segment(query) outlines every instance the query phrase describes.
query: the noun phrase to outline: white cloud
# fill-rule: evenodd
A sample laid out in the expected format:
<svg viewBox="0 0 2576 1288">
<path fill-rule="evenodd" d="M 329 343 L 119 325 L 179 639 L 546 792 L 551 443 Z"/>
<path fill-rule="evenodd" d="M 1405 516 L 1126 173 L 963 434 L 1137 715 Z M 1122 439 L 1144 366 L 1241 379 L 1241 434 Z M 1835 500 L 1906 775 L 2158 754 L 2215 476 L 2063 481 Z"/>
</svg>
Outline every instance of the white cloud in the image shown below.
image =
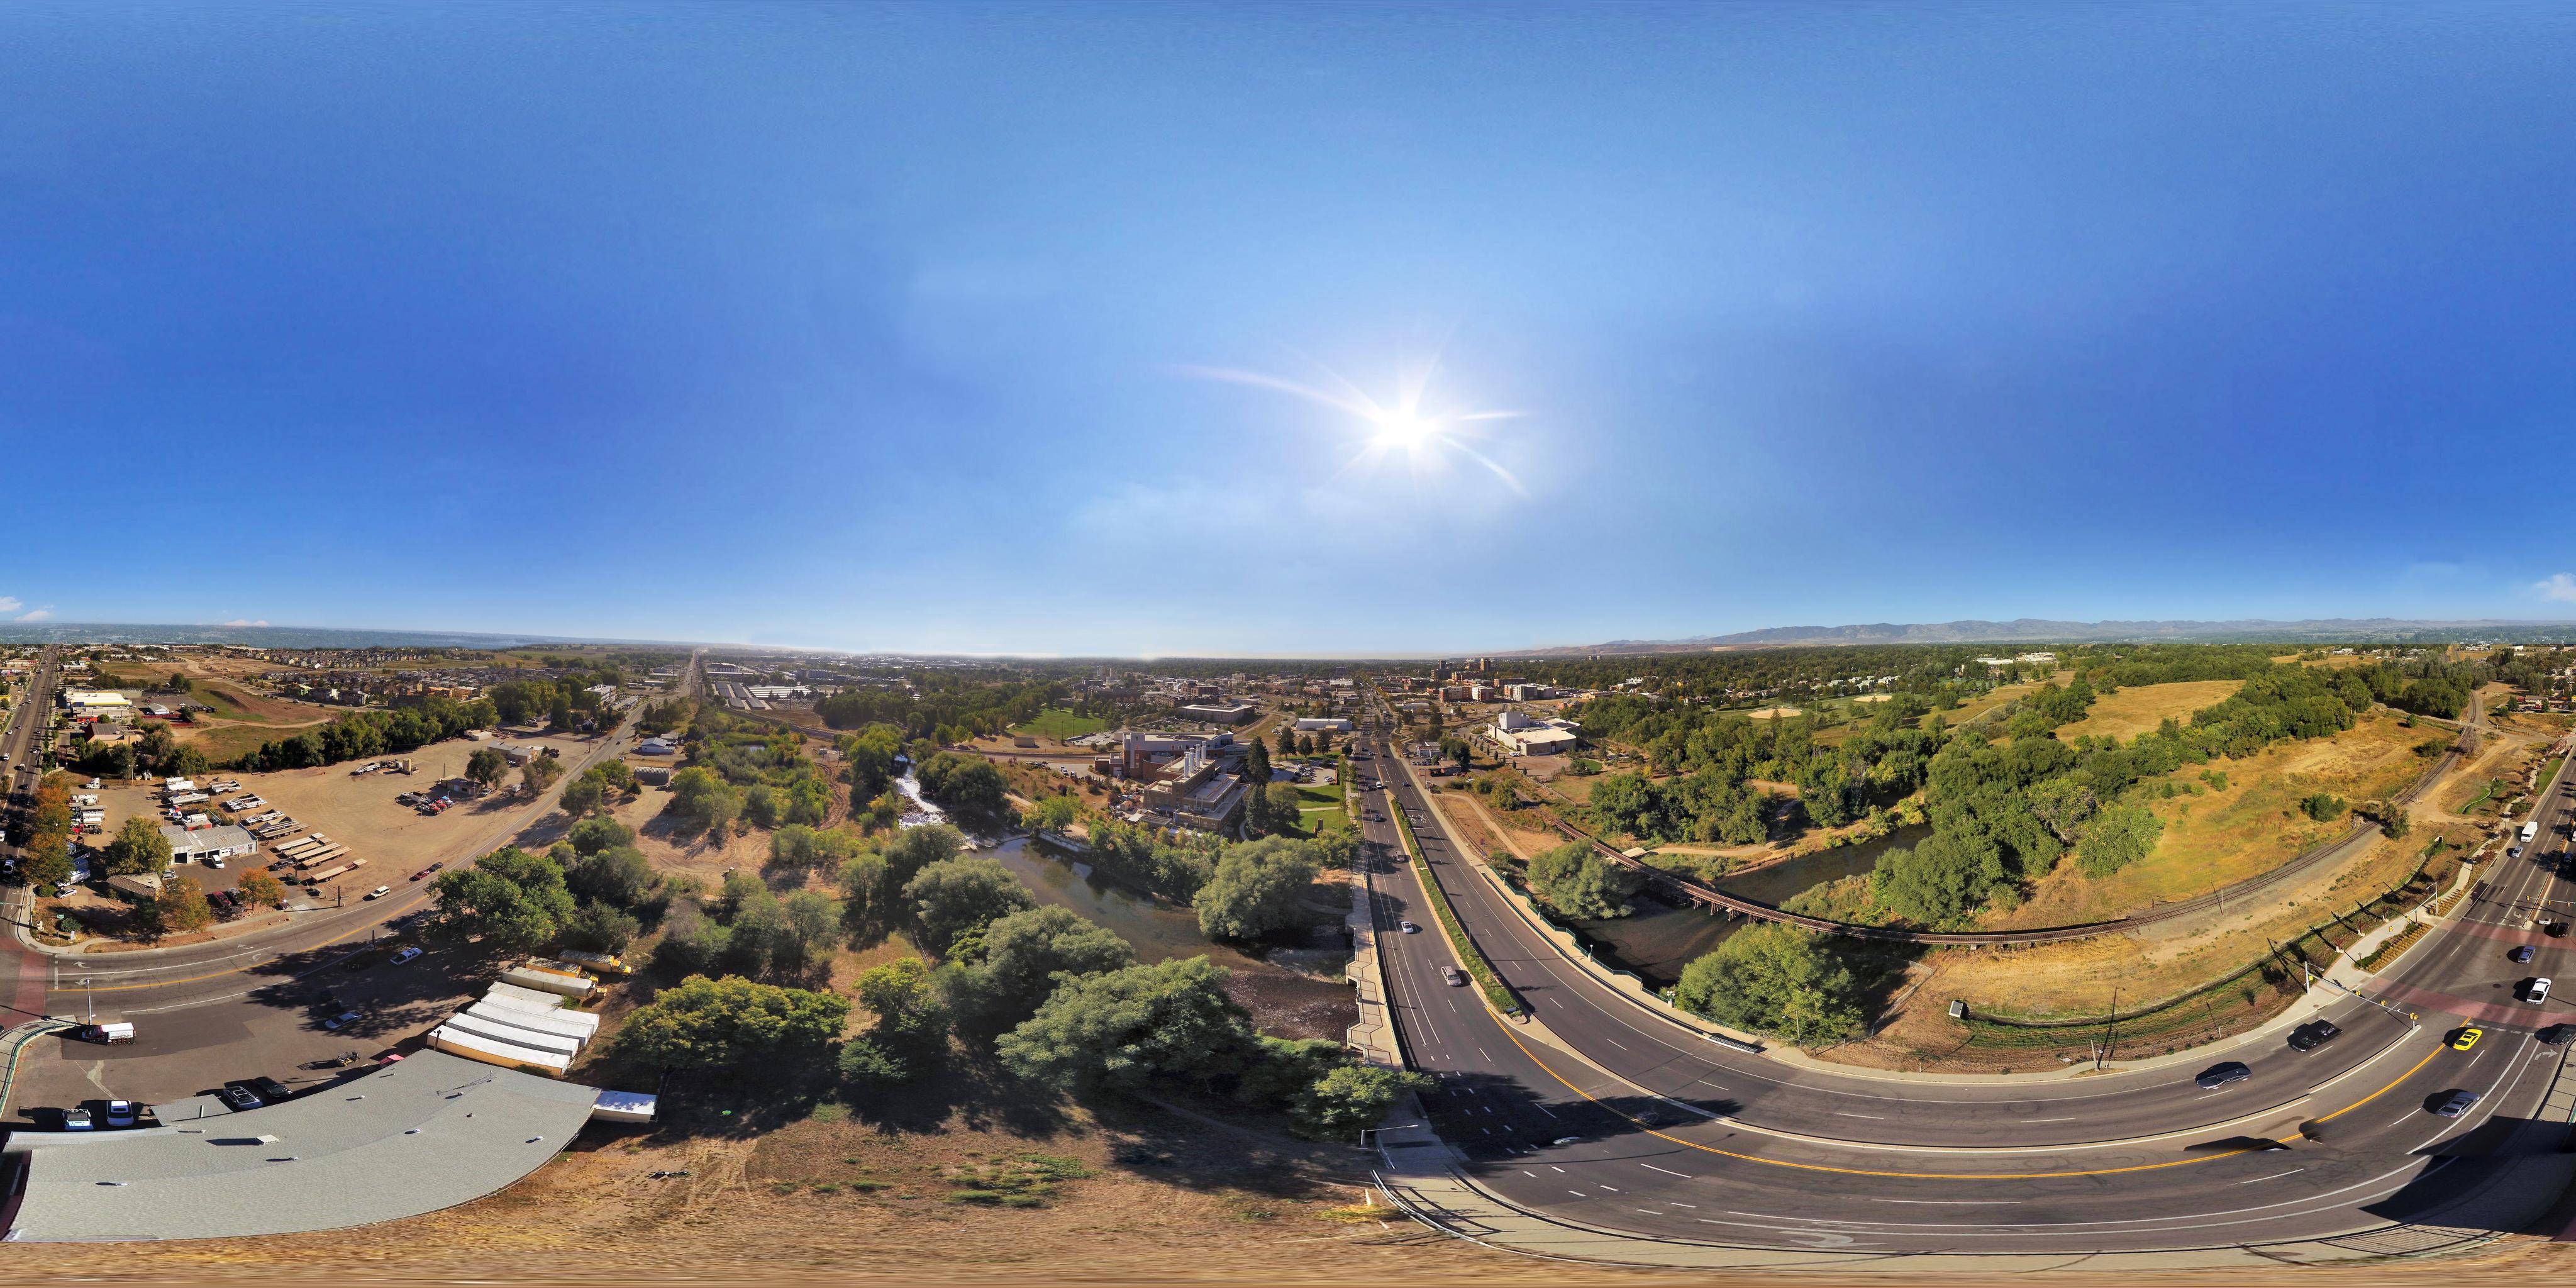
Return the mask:
<svg viewBox="0 0 2576 1288">
<path fill-rule="evenodd" d="M 23 606 L 21 601 L 13 597 L 7 596 L 0 596 L 0 615 L 14 612 Z"/>
<path fill-rule="evenodd" d="M 226 627 L 265 627 L 271 625 L 266 619 L 254 620 L 234 619 L 219 624 Z"/>
<path fill-rule="evenodd" d="M 2533 589 L 2545 600 L 2564 602 L 2576 602 L 2576 574 L 2562 572 L 2533 585 Z"/>
<path fill-rule="evenodd" d="M 49 620 L 53 616 L 51 606 L 46 606 L 18 616 L 13 620 L 22 623 Z M 14 602 L 10 607 L 15 608 Z"/>
</svg>

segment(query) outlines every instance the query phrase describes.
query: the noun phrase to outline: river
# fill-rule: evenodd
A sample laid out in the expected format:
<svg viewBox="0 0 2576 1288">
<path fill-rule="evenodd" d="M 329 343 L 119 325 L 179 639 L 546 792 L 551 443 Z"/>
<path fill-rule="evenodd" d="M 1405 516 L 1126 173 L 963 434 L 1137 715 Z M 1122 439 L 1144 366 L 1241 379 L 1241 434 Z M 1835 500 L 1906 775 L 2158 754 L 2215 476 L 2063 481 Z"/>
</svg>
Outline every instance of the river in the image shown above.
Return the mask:
<svg viewBox="0 0 2576 1288">
<path fill-rule="evenodd" d="M 1643 895 L 1634 900 L 1635 911 L 1623 918 L 1566 922 L 1608 965 L 1632 971 L 1658 987 L 1676 982 L 1683 968 L 1750 921 L 1688 908 L 1674 908 Z M 1775 906 L 1815 886 L 1870 871 L 1885 850 L 1910 846 L 1929 834 L 1929 825 L 1915 825 L 1863 844 L 1820 851 L 1715 883 L 1721 891 Z"/>
</svg>

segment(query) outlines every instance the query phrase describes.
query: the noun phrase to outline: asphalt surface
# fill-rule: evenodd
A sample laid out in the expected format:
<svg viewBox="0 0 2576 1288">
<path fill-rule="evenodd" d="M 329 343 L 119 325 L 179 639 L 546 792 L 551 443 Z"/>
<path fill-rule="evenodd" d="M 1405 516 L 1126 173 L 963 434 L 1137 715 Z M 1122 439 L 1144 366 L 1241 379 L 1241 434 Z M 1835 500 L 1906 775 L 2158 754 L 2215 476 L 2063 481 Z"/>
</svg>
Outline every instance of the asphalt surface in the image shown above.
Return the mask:
<svg viewBox="0 0 2576 1288">
<path fill-rule="evenodd" d="M 1443 1137 L 1471 1158 L 1475 1178 L 1510 1201 L 1551 1217 L 1651 1238 L 1774 1248 L 1894 1252 L 2073 1252 L 2203 1248 L 2317 1238 L 2404 1222 L 2477 1224 L 2488 1210 L 2531 1208 L 2509 1177 L 2512 1158 L 2558 1150 L 2567 1129 L 2530 1123 L 2557 1067 L 2558 1051 L 2532 1036 L 2566 1009 L 2515 1000 L 2521 978 L 2576 968 L 2569 939 L 2551 939 L 2531 925 L 2530 909 L 2548 899 L 2566 916 L 2571 893 L 2552 870 L 2528 859 L 2490 861 L 2489 892 L 2455 923 L 2409 955 L 2387 991 L 2422 1015 L 2420 1026 L 2353 998 L 2326 1011 L 2346 1032 L 2314 1053 L 2292 1051 L 2280 1032 L 2213 1045 L 2189 1064 L 2068 1079 L 1904 1080 L 1814 1069 L 1724 1047 L 1657 1016 L 1568 962 L 1449 847 L 1408 768 L 1373 736 L 1353 776 L 1391 788 L 1360 795 L 1365 814 L 1405 808 L 1435 877 L 1486 956 L 1532 1008 L 1537 1025 L 1511 1024 L 1441 976 L 1453 955 L 1387 820 L 1362 823 L 1375 881 L 1390 1008 L 1409 1061 L 1441 1084 L 1422 1103 Z M 2248 1063 L 2252 1077 L 2214 1092 L 2198 1088 L 2194 1075 L 2222 1059 Z M 2545 837 L 2569 821 L 2567 793 L 2553 785 L 2540 812 Z M 2446 1120 L 2429 1111 L 2457 1088 L 2481 1093 L 2469 1114 Z M 2483 1023 L 2485 1038 L 2467 1053 L 2446 1046 L 2461 1019 Z M 2505 960 L 2523 942 L 2538 947 L 2530 967 Z"/>
</svg>

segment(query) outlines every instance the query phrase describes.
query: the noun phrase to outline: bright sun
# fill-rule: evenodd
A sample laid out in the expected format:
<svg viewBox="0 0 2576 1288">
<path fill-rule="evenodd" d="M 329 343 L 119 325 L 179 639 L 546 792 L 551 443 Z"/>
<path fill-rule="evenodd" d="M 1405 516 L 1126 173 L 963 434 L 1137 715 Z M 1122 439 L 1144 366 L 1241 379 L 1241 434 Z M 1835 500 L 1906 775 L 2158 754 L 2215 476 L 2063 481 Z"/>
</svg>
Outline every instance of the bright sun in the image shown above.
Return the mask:
<svg viewBox="0 0 2576 1288">
<path fill-rule="evenodd" d="M 1344 412 L 1369 428 L 1369 435 L 1337 474 L 1372 468 L 1399 453 L 1418 481 L 1438 474 L 1451 456 L 1475 463 L 1523 498 L 1530 494 L 1509 470 L 1473 445 L 1470 440 L 1484 437 L 1486 423 L 1518 418 L 1524 413 L 1494 410 L 1425 412 L 1419 402 L 1437 364 L 1436 360 L 1402 378 L 1398 398 L 1390 404 L 1378 401 L 1334 375 L 1335 390 L 1318 389 L 1262 373 L 1195 367 L 1181 369 L 1196 376 L 1278 390 Z"/>
<path fill-rule="evenodd" d="M 1372 416 L 1378 427 L 1375 441 L 1384 446 L 1411 449 L 1422 443 L 1437 430 L 1434 424 L 1408 411 L 1389 408 Z"/>
</svg>

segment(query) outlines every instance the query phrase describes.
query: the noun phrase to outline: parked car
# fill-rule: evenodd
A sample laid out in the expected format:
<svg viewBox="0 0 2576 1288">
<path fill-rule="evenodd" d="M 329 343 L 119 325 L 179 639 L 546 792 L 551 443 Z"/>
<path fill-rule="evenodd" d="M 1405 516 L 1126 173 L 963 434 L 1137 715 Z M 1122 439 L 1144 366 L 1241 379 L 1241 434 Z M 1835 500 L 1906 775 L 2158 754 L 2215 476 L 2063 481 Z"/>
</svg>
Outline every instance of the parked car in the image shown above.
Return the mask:
<svg viewBox="0 0 2576 1288">
<path fill-rule="evenodd" d="M 2539 977 L 2527 982 L 2523 991 L 2525 1000 L 2534 1003 L 2545 1002 L 2553 981 L 2547 977 Z"/>
<path fill-rule="evenodd" d="M 242 1083 L 227 1082 L 220 1094 L 220 1098 L 235 1111 L 246 1111 L 262 1107 L 264 1102 L 258 1094 Z"/>
<path fill-rule="evenodd" d="M 2566 1041 L 2572 1034 L 2576 1034 L 2576 1025 L 2562 1023 L 2547 1026 L 2539 1030 L 2535 1035 L 2536 1039 L 2544 1045 L 2558 1045 Z"/>
<path fill-rule="evenodd" d="M 2437 1115 L 2447 1118 L 2454 1118 L 2458 1117 L 2481 1099 L 2478 1093 L 2467 1090 L 2459 1090 L 2454 1092 L 2433 1110 Z"/>
<path fill-rule="evenodd" d="M 2216 1090 L 2251 1077 L 2250 1067 L 2241 1062 L 2230 1061 L 2215 1065 L 2199 1074 L 2195 1082 L 2202 1090 Z"/>
<path fill-rule="evenodd" d="M 350 1009 L 324 1021 L 322 1027 L 327 1031 L 337 1031 L 350 1025 L 362 1018 L 362 1012 Z"/>
<path fill-rule="evenodd" d="M 63 1112 L 63 1128 L 67 1131 L 88 1131 L 94 1128 L 92 1116 L 86 1108 L 75 1107 Z"/>
<path fill-rule="evenodd" d="M 2535 946 L 2523 945 L 2513 949 L 2510 955 L 2510 960 L 2517 964 L 2529 963 L 2536 954 Z"/>
<path fill-rule="evenodd" d="M 241 1081 L 268 1103 L 274 1104 L 291 1097 L 294 1093 L 293 1089 L 271 1077 L 263 1075 Z"/>
<path fill-rule="evenodd" d="M 137 1121 L 137 1108 L 133 1102 L 119 1099 L 106 1101 L 104 1108 L 104 1117 L 106 1125 L 110 1127 L 132 1127 Z"/>
<path fill-rule="evenodd" d="M 406 964 L 422 955 L 423 951 L 419 946 L 404 947 L 394 954 L 389 960 L 389 964 L 396 965 Z"/>
<path fill-rule="evenodd" d="M 2331 1022 L 2320 1019 L 2294 1028 L 2288 1040 L 2290 1047 L 2302 1051 L 2310 1051 L 2332 1040 L 2341 1034 L 2342 1030 Z"/>
</svg>

